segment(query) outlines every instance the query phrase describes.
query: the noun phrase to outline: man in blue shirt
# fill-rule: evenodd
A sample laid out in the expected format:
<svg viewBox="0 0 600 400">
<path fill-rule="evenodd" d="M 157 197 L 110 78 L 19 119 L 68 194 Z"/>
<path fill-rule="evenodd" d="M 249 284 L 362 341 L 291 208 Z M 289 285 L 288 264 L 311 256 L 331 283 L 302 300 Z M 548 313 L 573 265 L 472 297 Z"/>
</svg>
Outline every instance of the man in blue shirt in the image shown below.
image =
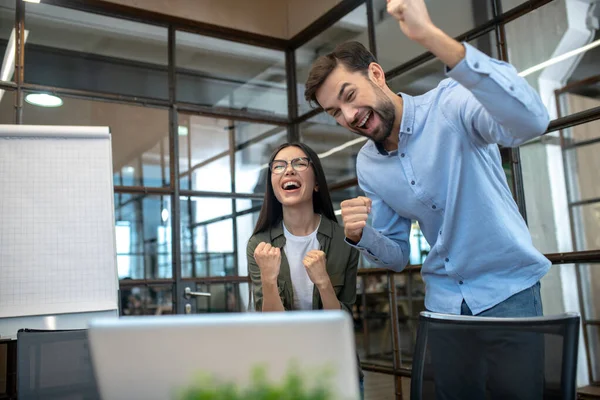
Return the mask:
<svg viewBox="0 0 600 400">
<path fill-rule="evenodd" d="M 422 267 L 422 275 L 426 285 L 425 307 L 433 312 L 502 317 L 542 316 L 539 281 L 551 267 L 550 262 L 534 247 L 527 227 L 511 195 L 502 166 L 498 145 L 517 146 L 544 133 L 549 123 L 549 116 L 537 93 L 519 76 L 511 65 L 491 58 L 467 44 L 455 41 L 432 23 L 423 0 L 388 0 L 388 12 L 397 19 L 404 34 L 430 51 L 445 64 L 448 78 L 424 95 L 413 97 L 403 93 L 394 94 L 387 85 L 384 72 L 375 59 L 361 44 L 353 42 L 342 44 L 331 53 L 316 60 L 307 78 L 305 95 L 307 100 L 318 104 L 340 124 L 353 132 L 371 139 L 360 151 L 357 160 L 358 183 L 367 196 L 344 201 L 341 205 L 347 241 L 377 265 L 399 271 L 408 264 L 411 220 L 417 220 L 432 249 Z M 372 214 L 372 226 L 367 225 L 368 214 Z"/>
</svg>

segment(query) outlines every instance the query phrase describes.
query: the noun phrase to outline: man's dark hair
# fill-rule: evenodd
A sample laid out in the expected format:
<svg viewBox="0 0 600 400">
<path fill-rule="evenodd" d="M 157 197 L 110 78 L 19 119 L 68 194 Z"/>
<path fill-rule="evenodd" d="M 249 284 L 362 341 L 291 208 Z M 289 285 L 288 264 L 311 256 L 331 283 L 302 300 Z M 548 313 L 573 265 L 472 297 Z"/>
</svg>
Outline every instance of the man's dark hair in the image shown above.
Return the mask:
<svg viewBox="0 0 600 400">
<path fill-rule="evenodd" d="M 319 104 L 316 98 L 316 92 L 331 73 L 339 64 L 343 65 L 349 72 L 361 72 L 366 75 L 370 64 L 378 61 L 361 43 L 354 41 L 339 44 L 331 53 L 319 57 L 313 64 L 310 70 L 305 86 L 305 99 L 310 104 Z"/>
</svg>

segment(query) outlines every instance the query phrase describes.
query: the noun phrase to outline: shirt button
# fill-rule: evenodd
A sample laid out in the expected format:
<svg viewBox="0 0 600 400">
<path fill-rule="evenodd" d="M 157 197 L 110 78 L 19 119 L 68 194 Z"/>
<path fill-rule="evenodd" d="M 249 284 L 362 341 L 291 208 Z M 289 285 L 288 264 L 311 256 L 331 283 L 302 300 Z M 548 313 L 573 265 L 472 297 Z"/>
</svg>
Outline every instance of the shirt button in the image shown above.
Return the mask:
<svg viewBox="0 0 600 400">
<path fill-rule="evenodd" d="M 512 85 L 508 88 L 512 91 L 514 91 L 514 86 Z"/>
<path fill-rule="evenodd" d="M 449 262 L 449 258 L 445 258 L 445 261 L 448 262 Z"/>
<path fill-rule="evenodd" d="M 477 62 L 475 62 L 474 67 L 475 69 L 479 68 L 479 63 Z"/>
<path fill-rule="evenodd" d="M 440 236 L 442 233 L 441 229 L 439 232 Z"/>
<path fill-rule="evenodd" d="M 411 132 L 409 131 L 411 130 L 409 126 L 407 129 L 407 132 Z"/>
<path fill-rule="evenodd" d="M 434 205 L 432 207 L 432 209 L 436 210 L 434 209 L 438 208 Z"/>
<path fill-rule="evenodd" d="M 411 185 L 415 185 L 415 181 L 413 181 L 415 180 L 411 181 Z"/>
<path fill-rule="evenodd" d="M 401 157 L 404 158 L 405 157 L 405 153 L 401 153 Z"/>
<path fill-rule="evenodd" d="M 464 282 L 462 280 L 458 282 L 460 283 L 458 284 L 463 285 Z"/>
</svg>

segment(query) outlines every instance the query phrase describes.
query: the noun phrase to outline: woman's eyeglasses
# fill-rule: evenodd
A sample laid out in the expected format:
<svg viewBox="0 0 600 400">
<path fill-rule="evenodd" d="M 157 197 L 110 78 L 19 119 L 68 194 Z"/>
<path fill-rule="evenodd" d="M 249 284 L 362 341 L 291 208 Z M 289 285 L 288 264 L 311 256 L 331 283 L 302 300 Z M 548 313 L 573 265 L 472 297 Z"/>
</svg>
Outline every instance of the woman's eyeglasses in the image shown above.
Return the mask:
<svg viewBox="0 0 600 400">
<path fill-rule="evenodd" d="M 293 169 L 298 172 L 301 172 L 307 170 L 311 162 L 309 158 L 305 157 L 300 157 L 294 159 L 290 161 L 282 160 L 273 160 L 269 166 L 272 173 L 277 174 L 281 174 L 285 172 L 288 164 L 291 164 Z"/>
</svg>

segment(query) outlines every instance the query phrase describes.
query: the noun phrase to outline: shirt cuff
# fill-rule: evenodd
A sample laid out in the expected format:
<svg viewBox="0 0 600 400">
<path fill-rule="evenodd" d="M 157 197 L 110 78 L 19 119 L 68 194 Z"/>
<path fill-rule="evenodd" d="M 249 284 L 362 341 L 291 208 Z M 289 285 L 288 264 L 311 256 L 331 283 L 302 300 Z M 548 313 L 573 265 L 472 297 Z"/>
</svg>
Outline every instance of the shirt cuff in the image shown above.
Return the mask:
<svg viewBox="0 0 600 400">
<path fill-rule="evenodd" d="M 466 42 L 462 43 L 465 48 L 465 56 L 454 68 L 450 69 L 446 66 L 445 69 L 445 74 L 467 88 L 473 87 L 490 74 L 492 70 L 492 66 L 490 61 L 490 57 L 475 48 Z"/>
<path fill-rule="evenodd" d="M 359 252 L 377 262 L 381 262 L 375 255 L 376 251 L 375 249 L 378 242 L 377 233 L 372 227 L 367 225 L 363 230 L 361 240 L 357 243 L 345 238 L 346 243 L 355 248 L 359 250 Z"/>
</svg>

